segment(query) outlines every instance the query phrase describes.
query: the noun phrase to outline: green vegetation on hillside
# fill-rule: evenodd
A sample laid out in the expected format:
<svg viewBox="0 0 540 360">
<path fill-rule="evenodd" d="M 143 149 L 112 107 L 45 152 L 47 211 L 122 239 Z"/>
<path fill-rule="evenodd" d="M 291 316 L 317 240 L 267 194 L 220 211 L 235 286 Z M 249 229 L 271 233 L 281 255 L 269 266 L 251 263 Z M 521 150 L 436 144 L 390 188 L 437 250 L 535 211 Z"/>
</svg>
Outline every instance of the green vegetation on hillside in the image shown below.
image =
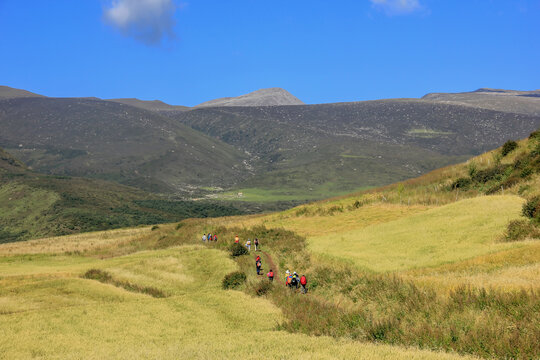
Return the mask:
<svg viewBox="0 0 540 360">
<path fill-rule="evenodd" d="M 38 237 L 59 235 L 177 221 L 193 217 L 210 217 L 242 214 L 242 211 L 232 206 L 221 203 L 163 200 L 156 196 L 137 189 L 99 180 L 92 180 L 60 176 L 48 176 L 29 171 L 25 166 L 0 148 L 0 243 L 24 240 Z"/>
</svg>

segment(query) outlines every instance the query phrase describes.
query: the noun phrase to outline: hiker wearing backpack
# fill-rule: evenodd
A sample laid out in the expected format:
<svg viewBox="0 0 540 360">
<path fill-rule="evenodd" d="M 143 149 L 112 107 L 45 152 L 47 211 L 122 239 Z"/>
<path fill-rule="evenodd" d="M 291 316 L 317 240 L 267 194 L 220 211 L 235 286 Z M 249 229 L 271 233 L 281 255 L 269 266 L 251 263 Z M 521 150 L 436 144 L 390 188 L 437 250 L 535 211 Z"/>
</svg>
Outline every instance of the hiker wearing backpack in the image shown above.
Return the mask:
<svg viewBox="0 0 540 360">
<path fill-rule="evenodd" d="M 256 265 L 257 275 L 261 275 L 261 272 L 260 274 L 262 267 L 262 263 L 260 260 L 256 262 Z"/>
<path fill-rule="evenodd" d="M 255 261 L 256 263 L 260 261 L 261 259 L 261 258 L 258 254 L 255 259 Z"/>
<path fill-rule="evenodd" d="M 237 235 L 236 234 L 234 242 L 237 243 L 239 243 L 239 236 Z"/>
<path fill-rule="evenodd" d="M 212 235 L 210 232 L 207 237 L 208 242 L 211 242 L 212 240 Z"/>
<path fill-rule="evenodd" d="M 286 273 L 286 278 L 285 285 L 289 287 L 291 287 L 292 275 L 291 275 L 289 270 L 287 270 Z"/>
<path fill-rule="evenodd" d="M 218 239 L 217 235 L 214 235 L 213 237 L 213 241 L 216 242 L 218 241 Z"/>
<path fill-rule="evenodd" d="M 251 241 L 248 237 L 248 239 L 245 245 L 249 252 L 251 251 Z"/>
<path fill-rule="evenodd" d="M 205 242 L 207 241 L 207 237 L 206 232 L 202 237 L 202 241 Z"/>
<path fill-rule="evenodd" d="M 298 288 L 298 284 L 299 280 L 297 275 L 296 272 L 294 272 L 291 279 L 290 286 L 293 290 Z"/>
<path fill-rule="evenodd" d="M 271 270 L 267 273 L 267 277 L 270 282 L 273 282 L 274 277 L 274 273 L 272 269 L 269 269 Z"/>
<path fill-rule="evenodd" d="M 305 275 L 302 275 L 300 279 L 301 291 L 304 294 L 308 293 L 307 292 L 307 279 Z"/>
<path fill-rule="evenodd" d="M 254 241 L 255 251 L 258 251 L 259 243 L 258 237 L 257 239 L 256 237 Z"/>
</svg>

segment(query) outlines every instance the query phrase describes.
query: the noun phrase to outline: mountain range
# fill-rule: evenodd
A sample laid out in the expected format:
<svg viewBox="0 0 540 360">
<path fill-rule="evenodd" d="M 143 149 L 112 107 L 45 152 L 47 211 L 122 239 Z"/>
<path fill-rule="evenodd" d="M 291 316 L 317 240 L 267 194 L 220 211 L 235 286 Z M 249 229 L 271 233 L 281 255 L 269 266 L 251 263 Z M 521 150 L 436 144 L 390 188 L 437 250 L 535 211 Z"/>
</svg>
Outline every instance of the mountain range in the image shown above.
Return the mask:
<svg viewBox="0 0 540 360">
<path fill-rule="evenodd" d="M 382 185 L 412 177 L 447 164 L 451 164 L 496 147 L 505 140 L 525 137 L 540 125 L 540 99 L 537 92 L 483 89 L 474 92 L 454 94 L 429 94 L 420 99 L 394 99 L 345 103 L 306 105 L 285 90 L 277 88 L 265 89 L 238 97 L 212 100 L 192 108 L 169 105 L 159 101 L 144 101 L 136 99 L 50 98 L 15 89 L 0 87 L 0 145 L 36 171 L 55 175 L 88 177 L 108 180 L 154 192 L 189 197 L 218 194 L 223 190 L 266 192 L 269 200 L 289 199 L 304 200 L 334 195 L 365 187 Z"/>
</svg>

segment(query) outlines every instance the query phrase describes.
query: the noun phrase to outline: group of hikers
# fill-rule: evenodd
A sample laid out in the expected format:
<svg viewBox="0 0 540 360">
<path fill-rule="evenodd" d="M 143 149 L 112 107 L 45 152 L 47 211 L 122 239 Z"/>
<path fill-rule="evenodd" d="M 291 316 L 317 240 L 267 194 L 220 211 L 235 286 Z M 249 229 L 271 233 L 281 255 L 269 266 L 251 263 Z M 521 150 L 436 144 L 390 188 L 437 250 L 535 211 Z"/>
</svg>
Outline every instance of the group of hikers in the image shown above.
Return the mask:
<svg viewBox="0 0 540 360">
<path fill-rule="evenodd" d="M 292 291 L 296 290 L 300 287 L 302 294 L 307 294 L 307 278 L 304 274 L 300 277 L 296 272 L 291 273 L 288 269 L 286 275 L 285 285 Z M 257 275 L 261 275 L 262 265 L 261 257 L 258 254 L 255 259 Z M 271 268 L 266 275 L 269 281 L 273 283 L 274 277 L 274 273 Z"/>
<path fill-rule="evenodd" d="M 204 242 L 208 241 L 209 242 L 213 242 L 211 241 L 217 242 L 218 240 L 217 234 L 216 236 L 214 233 L 214 235 L 210 233 L 208 234 L 205 233 L 202 237 L 202 241 Z"/>
<path fill-rule="evenodd" d="M 307 279 L 305 275 L 300 276 L 295 272 L 291 273 L 288 269 L 286 275 L 285 285 L 291 289 L 291 292 L 300 288 L 303 294 L 307 294 Z M 252 242 L 250 238 L 245 242 L 245 246 L 250 253 L 252 244 L 254 245 L 254 251 L 260 251 L 260 243 L 257 237 Z M 262 260 L 260 255 L 256 255 L 255 262 L 257 275 L 262 275 Z M 205 233 L 202 238 L 202 242 L 209 242 L 213 241 L 217 242 L 217 235 L 211 233 L 207 234 Z M 274 277 L 274 273 L 271 268 L 266 275 L 269 281 L 273 283 Z M 236 235 L 234 241 L 234 242 L 238 244 L 240 243 L 240 239 L 238 235 Z"/>
<path fill-rule="evenodd" d="M 254 251 L 258 251 L 260 250 L 259 245 L 260 244 L 258 238 L 255 238 L 253 242 L 254 247 Z M 248 238 L 248 239 L 245 244 L 245 246 L 250 253 L 251 250 L 252 243 L 251 239 Z M 235 238 L 235 243 L 239 243 L 240 240 L 238 235 L 236 235 Z"/>
</svg>

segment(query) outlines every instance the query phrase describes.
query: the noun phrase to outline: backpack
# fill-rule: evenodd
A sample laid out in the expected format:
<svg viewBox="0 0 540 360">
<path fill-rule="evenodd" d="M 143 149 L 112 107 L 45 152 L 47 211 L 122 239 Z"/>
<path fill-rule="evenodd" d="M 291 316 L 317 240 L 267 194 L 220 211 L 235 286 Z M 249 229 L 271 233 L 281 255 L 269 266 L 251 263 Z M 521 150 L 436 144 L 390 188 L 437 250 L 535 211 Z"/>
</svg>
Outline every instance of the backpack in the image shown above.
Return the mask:
<svg viewBox="0 0 540 360">
<path fill-rule="evenodd" d="M 307 280 L 305 276 L 302 276 L 300 280 L 301 285 L 305 285 L 307 284 Z"/>
<path fill-rule="evenodd" d="M 297 278 L 293 276 L 291 280 L 291 285 L 296 286 L 297 282 Z"/>
</svg>

